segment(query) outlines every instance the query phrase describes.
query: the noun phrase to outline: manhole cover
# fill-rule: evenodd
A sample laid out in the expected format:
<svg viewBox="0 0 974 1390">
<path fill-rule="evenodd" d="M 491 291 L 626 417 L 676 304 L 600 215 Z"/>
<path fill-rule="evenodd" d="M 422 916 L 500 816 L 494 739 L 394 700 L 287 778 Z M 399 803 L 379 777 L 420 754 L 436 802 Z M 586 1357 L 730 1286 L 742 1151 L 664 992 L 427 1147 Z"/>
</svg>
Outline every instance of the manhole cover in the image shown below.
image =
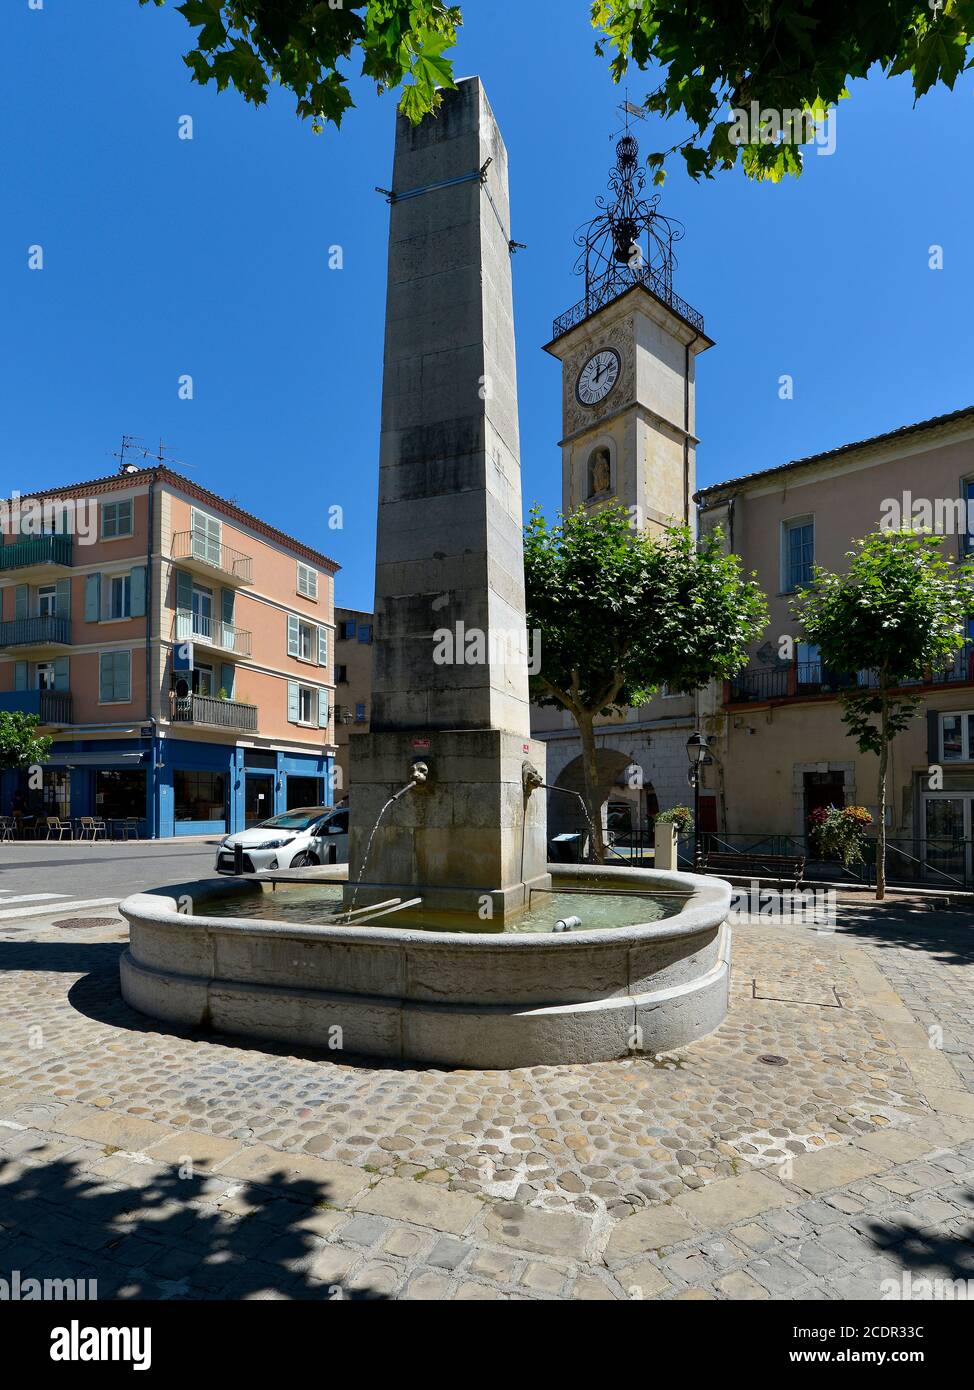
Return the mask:
<svg viewBox="0 0 974 1390">
<path fill-rule="evenodd" d="M 758 1062 L 771 1066 L 784 1066 L 788 1064 L 787 1059 L 782 1056 L 771 1054 L 765 1054 L 758 1057 Z"/>
<path fill-rule="evenodd" d="M 99 928 L 115 926 L 119 925 L 117 919 L 113 918 L 75 918 L 63 919 L 53 922 L 53 926 L 61 929 L 70 930 L 86 928 Z"/>
</svg>

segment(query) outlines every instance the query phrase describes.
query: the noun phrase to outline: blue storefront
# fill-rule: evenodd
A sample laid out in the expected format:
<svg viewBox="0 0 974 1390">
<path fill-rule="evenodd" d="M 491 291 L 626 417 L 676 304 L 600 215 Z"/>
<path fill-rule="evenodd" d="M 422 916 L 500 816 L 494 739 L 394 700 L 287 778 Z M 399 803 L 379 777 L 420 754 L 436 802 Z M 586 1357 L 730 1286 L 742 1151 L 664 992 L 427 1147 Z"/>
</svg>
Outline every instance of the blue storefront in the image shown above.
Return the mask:
<svg viewBox="0 0 974 1390">
<path fill-rule="evenodd" d="M 56 741 L 37 786 L 26 771 L 4 770 L 0 776 L 0 805 L 5 815 L 17 811 L 28 816 L 55 815 L 73 820 L 91 815 L 114 821 L 137 820 L 139 834 L 150 838 L 230 833 L 299 805 L 331 805 L 333 757 L 162 737 L 145 730 L 137 737 L 96 740 Z"/>
</svg>

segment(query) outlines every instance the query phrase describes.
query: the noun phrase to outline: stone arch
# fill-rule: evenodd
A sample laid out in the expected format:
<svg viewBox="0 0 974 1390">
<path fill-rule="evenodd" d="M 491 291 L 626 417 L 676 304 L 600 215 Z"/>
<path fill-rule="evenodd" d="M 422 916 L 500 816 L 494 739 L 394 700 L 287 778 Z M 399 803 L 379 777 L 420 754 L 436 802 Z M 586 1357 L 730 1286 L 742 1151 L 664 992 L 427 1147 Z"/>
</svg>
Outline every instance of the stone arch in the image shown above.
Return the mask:
<svg viewBox="0 0 974 1390">
<path fill-rule="evenodd" d="M 565 765 L 552 784 L 563 791 L 550 791 L 548 800 L 549 820 L 549 836 L 566 832 L 587 829 L 587 824 L 582 805 L 575 796 L 568 796 L 563 792 L 572 792 L 584 795 L 585 786 L 584 765 L 581 755 L 577 755 Z M 600 747 L 596 754 L 600 800 L 603 808 L 618 787 L 620 779 L 633 761 L 630 755 L 613 748 Z"/>
</svg>

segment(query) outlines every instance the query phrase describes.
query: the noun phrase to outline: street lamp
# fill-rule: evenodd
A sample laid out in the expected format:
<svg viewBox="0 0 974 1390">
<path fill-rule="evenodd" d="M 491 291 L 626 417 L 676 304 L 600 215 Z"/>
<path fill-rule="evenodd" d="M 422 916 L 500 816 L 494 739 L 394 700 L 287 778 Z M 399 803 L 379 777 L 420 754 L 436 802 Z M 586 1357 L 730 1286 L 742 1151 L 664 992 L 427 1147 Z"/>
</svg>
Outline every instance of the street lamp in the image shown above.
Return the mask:
<svg viewBox="0 0 974 1390">
<path fill-rule="evenodd" d="M 694 841 L 693 864 L 695 873 L 700 871 L 702 860 L 699 818 L 700 794 L 700 768 L 709 761 L 709 743 L 706 735 L 696 730 L 688 739 L 686 746 L 690 767 L 688 771 L 688 781 L 694 792 Z"/>
</svg>

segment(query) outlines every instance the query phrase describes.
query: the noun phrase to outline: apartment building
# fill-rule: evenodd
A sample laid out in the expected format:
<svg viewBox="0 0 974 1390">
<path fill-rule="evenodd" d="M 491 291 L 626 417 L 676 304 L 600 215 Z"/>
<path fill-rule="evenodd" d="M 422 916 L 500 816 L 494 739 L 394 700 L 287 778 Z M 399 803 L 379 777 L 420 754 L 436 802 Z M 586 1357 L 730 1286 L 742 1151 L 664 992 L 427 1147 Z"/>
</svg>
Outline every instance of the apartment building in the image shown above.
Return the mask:
<svg viewBox="0 0 974 1390">
<path fill-rule="evenodd" d="M 365 611 L 346 608 L 335 608 L 335 679 L 336 801 L 346 798 L 350 785 L 350 742 L 357 735 L 369 732 L 371 715 L 372 669 L 374 614 Z"/>
<path fill-rule="evenodd" d="M 129 468 L 117 474 L 3 503 L 4 533 L 0 556 L 0 709 L 33 712 L 55 742 L 40 785 L 24 771 L 0 773 L 0 809 L 27 815 L 134 817 L 149 837 L 236 831 L 292 806 L 330 804 L 334 770 L 334 561 L 164 466 Z"/>
<path fill-rule="evenodd" d="M 810 581 L 813 564 L 841 572 L 854 540 L 898 520 L 942 532 L 944 552 L 962 558 L 972 551 L 974 503 L 974 408 L 968 408 L 767 470 L 705 488 L 697 492 L 702 532 L 721 525 L 727 544 L 756 575 L 769 600 L 770 623 L 754 648 L 747 668 L 720 689 L 701 695 L 701 711 L 716 734 L 716 762 L 705 775 L 718 804 L 720 826 L 729 836 L 755 840 L 768 835 L 804 836 L 812 811 L 824 805 L 862 804 L 877 813 L 877 758 L 860 753 L 841 721 L 840 691 L 867 681 L 868 674 L 830 671 L 816 648 L 802 642 L 791 607 L 796 589 Z M 893 843 L 889 872 L 939 878 L 938 872 L 970 877 L 974 811 L 974 640 L 969 640 L 946 671 L 931 671 L 927 680 L 913 688 L 922 698 L 922 712 L 892 744 L 888 788 L 887 829 Z"/>
</svg>

